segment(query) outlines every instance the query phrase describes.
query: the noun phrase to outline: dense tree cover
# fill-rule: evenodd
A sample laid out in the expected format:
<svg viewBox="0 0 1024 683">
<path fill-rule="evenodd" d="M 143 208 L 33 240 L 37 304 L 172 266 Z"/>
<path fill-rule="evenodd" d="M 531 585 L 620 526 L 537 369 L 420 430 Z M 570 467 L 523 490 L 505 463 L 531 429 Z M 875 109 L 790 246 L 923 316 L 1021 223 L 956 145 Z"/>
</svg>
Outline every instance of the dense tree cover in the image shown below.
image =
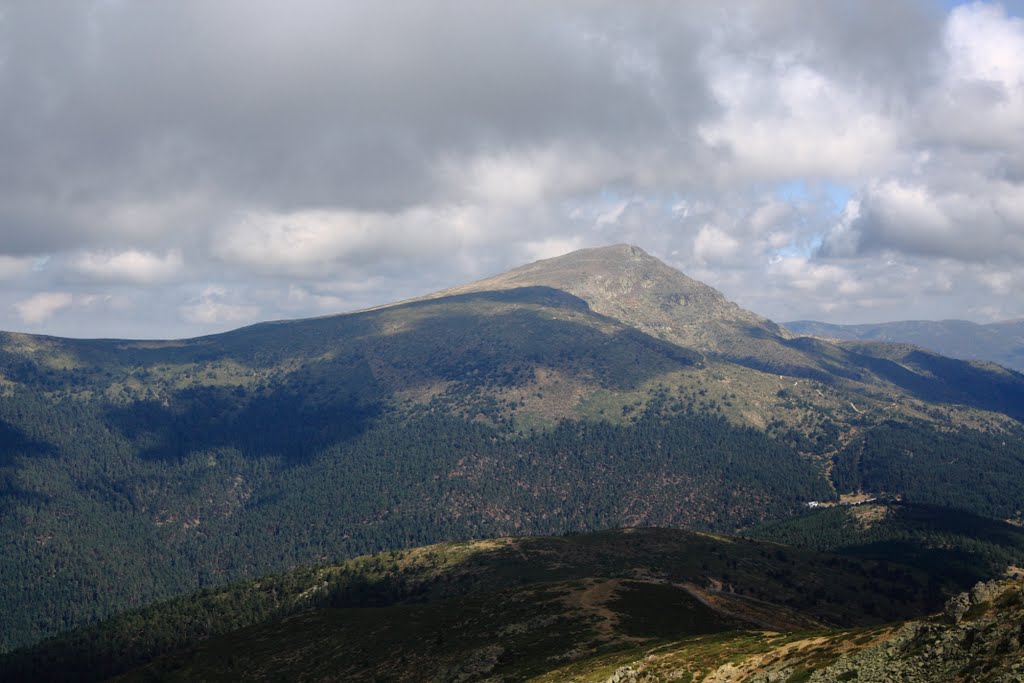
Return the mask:
<svg viewBox="0 0 1024 683">
<path fill-rule="evenodd" d="M 963 591 L 977 582 L 1002 575 L 1007 566 L 1024 566 L 1024 528 L 957 510 L 933 506 L 886 503 L 835 507 L 813 511 L 791 519 L 770 522 L 745 531 L 744 536 L 815 550 L 858 557 L 885 560 L 919 568 L 928 572 L 935 581 L 950 580 Z"/>
<path fill-rule="evenodd" d="M 717 415 L 688 412 L 683 404 L 663 396 L 627 425 L 569 420 L 545 432 L 518 431 L 514 423 L 468 420 L 429 407 L 403 415 L 390 415 L 379 404 L 323 403 L 316 391 L 303 394 L 286 388 L 241 399 L 232 390 L 212 388 L 179 391 L 169 407 L 157 401 L 140 401 L 127 406 L 103 401 L 48 400 L 26 389 L 0 399 L 0 422 L 4 435 L 0 497 L 4 550 L 0 562 L 0 630 L 7 648 L 162 597 L 301 564 L 448 539 L 531 533 L 554 533 L 640 524 L 681 525 L 726 530 L 795 511 L 804 500 L 831 495 L 824 479 L 792 450 L 751 429 L 736 428 Z"/>
<path fill-rule="evenodd" d="M 906 502 L 930 504 L 963 510 L 999 519 L 1020 517 L 1024 503 L 1024 439 L 1017 433 L 990 434 L 973 430 L 942 431 L 923 423 L 910 424 L 891 421 L 865 430 L 836 457 L 832 473 L 836 487 L 841 491 L 864 491 L 880 493 L 902 494 Z"/>
</svg>

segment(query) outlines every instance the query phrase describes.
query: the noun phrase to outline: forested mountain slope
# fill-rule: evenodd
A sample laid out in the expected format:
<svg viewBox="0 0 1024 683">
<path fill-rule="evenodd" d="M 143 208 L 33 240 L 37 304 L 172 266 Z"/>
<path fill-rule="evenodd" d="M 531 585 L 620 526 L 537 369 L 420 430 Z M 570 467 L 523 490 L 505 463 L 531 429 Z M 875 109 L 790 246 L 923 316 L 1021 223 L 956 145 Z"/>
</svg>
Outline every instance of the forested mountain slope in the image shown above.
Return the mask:
<svg viewBox="0 0 1024 683">
<path fill-rule="evenodd" d="M 807 500 L 830 500 L 853 489 L 903 494 L 910 502 L 939 503 L 1002 519 L 1019 517 L 1024 493 L 1024 377 L 1001 368 L 952 360 L 901 347 L 874 345 L 850 348 L 791 335 L 633 247 L 617 246 L 565 255 L 444 295 L 351 314 L 257 325 L 220 335 L 177 341 L 76 340 L 0 333 L 0 598 L 0 648 L 8 648 L 157 599 L 300 565 L 443 540 L 530 533 L 550 534 L 631 525 L 668 525 L 728 531 L 795 514 Z"/>
<path fill-rule="evenodd" d="M 910 505 L 894 502 L 876 502 L 820 508 L 789 519 L 770 522 L 744 531 L 744 536 L 822 552 L 830 552 L 863 559 L 884 560 L 918 568 L 938 579 L 950 580 L 963 588 L 1002 574 L 1010 567 L 1024 567 L 1024 528 L 958 510 L 927 505 Z"/>
</svg>

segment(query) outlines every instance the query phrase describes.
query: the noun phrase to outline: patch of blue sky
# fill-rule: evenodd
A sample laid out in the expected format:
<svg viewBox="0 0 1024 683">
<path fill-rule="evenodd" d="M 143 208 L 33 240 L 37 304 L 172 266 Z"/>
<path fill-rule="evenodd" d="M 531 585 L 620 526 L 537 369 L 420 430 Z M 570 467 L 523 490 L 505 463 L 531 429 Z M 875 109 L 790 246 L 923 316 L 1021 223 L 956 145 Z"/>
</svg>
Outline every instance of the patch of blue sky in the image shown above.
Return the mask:
<svg viewBox="0 0 1024 683">
<path fill-rule="evenodd" d="M 791 204 L 810 204 L 815 206 L 816 217 L 808 219 L 809 226 L 817 224 L 822 229 L 837 220 L 853 195 L 853 190 L 842 184 L 819 180 L 809 182 L 804 179 L 795 179 L 776 185 L 773 191 L 774 196 L 779 200 Z M 793 257 L 812 258 L 820 249 L 823 243 L 823 232 L 813 232 L 802 236 L 774 251 L 773 258 L 789 258 Z"/>
<path fill-rule="evenodd" d="M 817 181 L 810 183 L 803 179 L 796 179 L 779 184 L 775 187 L 774 192 L 775 197 L 782 201 L 792 204 L 811 201 L 817 201 L 824 204 L 822 208 L 838 213 L 842 211 L 853 194 L 850 188 L 844 185 L 825 181 Z"/>
<path fill-rule="evenodd" d="M 781 184 L 776 187 L 774 193 L 779 200 L 789 203 L 797 203 L 809 200 L 811 196 L 806 181 L 802 179 L 796 179 Z"/>
<path fill-rule="evenodd" d="M 774 251 L 775 256 L 788 258 L 792 257 L 811 258 L 821 247 L 823 243 L 823 236 L 819 234 L 815 234 L 808 240 L 804 240 L 797 242 L 793 242 Z"/>
</svg>

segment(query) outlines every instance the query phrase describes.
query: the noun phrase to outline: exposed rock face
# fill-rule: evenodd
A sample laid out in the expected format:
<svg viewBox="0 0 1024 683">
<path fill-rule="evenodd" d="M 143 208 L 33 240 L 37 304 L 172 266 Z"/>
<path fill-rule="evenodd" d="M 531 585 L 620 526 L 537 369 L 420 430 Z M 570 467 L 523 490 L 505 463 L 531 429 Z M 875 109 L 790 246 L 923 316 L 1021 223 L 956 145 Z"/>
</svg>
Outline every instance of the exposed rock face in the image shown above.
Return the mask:
<svg viewBox="0 0 1024 683">
<path fill-rule="evenodd" d="M 973 587 L 971 591 L 955 596 L 948 601 L 945 607 L 945 613 L 954 623 L 959 624 L 963 618 L 972 608 L 989 602 L 1001 593 L 1004 587 L 999 581 L 990 581 L 988 582 L 980 582 Z"/>
</svg>

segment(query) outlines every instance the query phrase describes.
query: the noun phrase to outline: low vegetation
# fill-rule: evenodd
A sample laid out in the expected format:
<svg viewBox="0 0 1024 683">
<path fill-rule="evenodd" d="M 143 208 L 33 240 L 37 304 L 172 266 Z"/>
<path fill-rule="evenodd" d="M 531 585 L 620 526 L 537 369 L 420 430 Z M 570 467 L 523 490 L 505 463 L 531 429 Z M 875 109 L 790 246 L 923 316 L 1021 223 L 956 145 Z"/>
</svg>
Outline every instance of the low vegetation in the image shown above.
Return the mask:
<svg viewBox="0 0 1024 683">
<path fill-rule="evenodd" d="M 298 570 L 161 603 L 43 643 L 0 660 L 0 677 L 30 680 L 100 680 L 165 655 L 139 674 L 190 680 L 254 678 L 269 672 L 288 678 L 313 678 L 333 672 L 336 679 L 410 679 L 430 673 L 442 680 L 478 663 L 483 671 L 538 675 L 565 663 L 695 635 L 748 629 L 782 631 L 876 624 L 936 610 L 945 597 L 933 591 L 923 572 L 875 561 L 845 558 L 748 540 L 657 529 L 630 529 L 558 538 L 524 538 L 444 544 L 359 558 L 340 564 Z"/>
</svg>

